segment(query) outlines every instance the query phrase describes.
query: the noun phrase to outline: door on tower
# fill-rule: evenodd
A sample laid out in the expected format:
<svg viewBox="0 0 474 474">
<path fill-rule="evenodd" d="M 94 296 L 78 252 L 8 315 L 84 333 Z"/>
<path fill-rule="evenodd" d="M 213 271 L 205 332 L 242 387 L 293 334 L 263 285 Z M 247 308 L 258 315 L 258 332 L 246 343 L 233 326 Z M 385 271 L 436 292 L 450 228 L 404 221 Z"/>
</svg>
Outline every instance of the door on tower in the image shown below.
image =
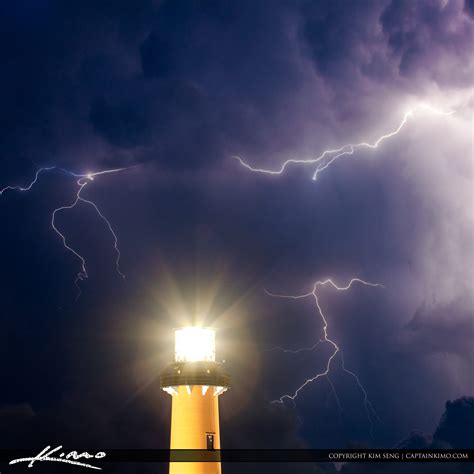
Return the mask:
<svg viewBox="0 0 474 474">
<path fill-rule="evenodd" d="M 214 450 L 214 433 L 206 433 L 207 450 Z"/>
</svg>

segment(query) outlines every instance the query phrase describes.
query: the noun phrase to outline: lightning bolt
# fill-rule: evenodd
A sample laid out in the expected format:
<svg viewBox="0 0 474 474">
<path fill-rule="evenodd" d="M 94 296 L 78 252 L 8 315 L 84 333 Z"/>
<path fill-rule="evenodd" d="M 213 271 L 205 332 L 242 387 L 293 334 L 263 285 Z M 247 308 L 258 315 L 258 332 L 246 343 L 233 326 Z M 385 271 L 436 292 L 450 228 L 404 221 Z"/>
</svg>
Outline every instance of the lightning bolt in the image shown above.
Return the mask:
<svg viewBox="0 0 474 474">
<path fill-rule="evenodd" d="M 109 221 L 96 203 L 82 196 L 82 194 L 87 185 L 93 181 L 96 177 L 108 174 L 120 172 L 130 168 L 122 168 L 110 169 L 82 174 L 75 173 L 66 169 L 54 166 L 49 167 L 43 167 L 37 170 L 32 181 L 24 186 L 14 185 L 16 186 L 8 185 L 0 190 L 0 196 L 7 191 L 16 191 L 23 192 L 31 190 L 33 186 L 37 183 L 41 174 L 49 171 L 56 170 L 76 178 L 77 191 L 74 199 L 71 204 L 61 206 L 53 210 L 51 217 L 51 227 L 60 238 L 65 249 L 76 257 L 80 262 L 80 269 L 76 275 L 74 283 L 77 289 L 76 301 L 80 296 L 82 292 L 80 282 L 88 278 L 87 266 L 85 258 L 75 249 L 68 244 L 66 237 L 59 229 L 56 224 L 56 216 L 61 212 L 73 209 L 81 202 L 92 208 L 100 218 L 106 225 L 113 239 L 116 257 L 115 262 L 116 271 L 122 278 L 126 278 L 120 267 L 120 263 L 121 253 L 119 247 L 117 235 Z"/>
<path fill-rule="evenodd" d="M 277 294 L 266 291 L 269 296 L 296 300 L 308 298 L 313 298 L 319 315 L 322 321 L 323 325 L 322 331 L 324 335 L 314 344 L 308 348 L 303 348 L 296 350 L 290 350 L 277 347 L 273 349 L 288 353 L 296 353 L 304 351 L 312 351 L 321 343 L 325 343 L 330 345 L 332 349 L 324 370 L 307 379 L 291 394 L 284 394 L 278 399 L 272 401 L 272 403 L 279 403 L 283 404 L 285 400 L 290 400 L 295 404 L 296 399 L 300 393 L 305 387 L 321 378 L 325 378 L 328 382 L 335 396 L 339 409 L 341 409 L 341 403 L 334 386 L 329 376 L 333 361 L 338 353 L 340 354 L 342 370 L 353 378 L 363 396 L 363 401 L 365 410 L 370 426 L 371 437 L 373 435 L 374 419 L 378 417 L 373 406 L 368 397 L 368 393 L 355 373 L 346 368 L 342 351 L 335 341 L 328 336 L 328 322 L 321 307 L 319 291 L 322 287 L 329 286 L 338 291 L 344 291 L 348 290 L 356 283 L 372 287 L 379 287 L 384 288 L 384 286 L 378 283 L 372 283 L 356 278 L 352 278 L 346 286 L 339 286 L 330 278 L 324 280 L 315 282 L 311 292 L 300 295 L 295 295 Z"/>
<path fill-rule="evenodd" d="M 43 167 L 45 168 L 40 168 L 35 174 L 34 178 L 29 184 L 24 187 L 18 185 L 12 186 L 11 185 L 7 186 L 2 189 L 0 189 L 0 196 L 2 196 L 5 192 L 10 190 L 24 192 L 24 191 L 28 191 L 35 185 L 38 180 L 41 173 L 55 169 L 57 167 Z"/>
<path fill-rule="evenodd" d="M 233 156 L 243 167 L 253 172 L 271 175 L 280 175 L 284 173 L 286 169 L 290 164 L 310 165 L 316 165 L 316 168 L 311 179 L 316 180 L 319 174 L 325 170 L 339 158 L 344 156 L 353 155 L 359 148 L 377 149 L 382 142 L 399 134 L 411 118 L 415 117 L 416 113 L 423 110 L 438 115 L 448 116 L 453 114 L 455 111 L 443 111 L 426 104 L 418 104 L 417 106 L 409 110 L 403 115 L 402 119 L 396 129 L 381 136 L 372 143 L 367 142 L 363 142 L 352 144 L 347 144 L 335 149 L 329 149 L 322 152 L 318 157 L 310 159 L 289 159 L 285 161 L 276 169 L 255 168 L 238 156 Z"/>
</svg>

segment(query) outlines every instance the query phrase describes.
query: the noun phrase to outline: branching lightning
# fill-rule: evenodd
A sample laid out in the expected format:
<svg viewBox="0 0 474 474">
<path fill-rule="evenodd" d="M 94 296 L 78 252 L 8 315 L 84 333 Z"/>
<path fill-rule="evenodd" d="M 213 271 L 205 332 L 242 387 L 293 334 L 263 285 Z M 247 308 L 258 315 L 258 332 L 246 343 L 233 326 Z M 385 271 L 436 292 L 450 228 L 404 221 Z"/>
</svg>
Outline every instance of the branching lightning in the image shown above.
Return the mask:
<svg viewBox="0 0 474 474">
<path fill-rule="evenodd" d="M 110 169 L 83 174 L 78 174 L 62 168 L 53 166 L 51 167 L 43 167 L 37 170 L 33 180 L 25 186 L 21 186 L 17 185 L 13 186 L 10 185 L 0 189 L 0 196 L 7 191 L 18 191 L 22 192 L 31 190 L 38 181 L 40 174 L 48 171 L 57 170 L 75 178 L 78 188 L 74 199 L 71 204 L 61 206 L 53 210 L 51 217 L 51 227 L 59 236 L 65 249 L 74 255 L 80 262 L 80 269 L 76 276 L 74 283 L 77 289 L 77 299 L 81 294 L 80 282 L 88 278 L 87 266 L 85 258 L 75 249 L 68 244 L 66 237 L 59 229 L 56 224 L 56 218 L 59 213 L 75 208 L 79 203 L 83 203 L 91 207 L 105 224 L 113 238 L 114 246 L 114 250 L 116 255 L 115 264 L 117 273 L 123 278 L 126 278 L 120 267 L 120 261 L 121 255 L 117 236 L 110 222 L 105 216 L 96 203 L 83 197 L 82 194 L 86 186 L 93 181 L 96 177 L 107 174 L 116 173 L 125 170 L 129 168 L 122 168 Z"/>
<path fill-rule="evenodd" d="M 312 179 L 316 180 L 319 174 L 325 170 L 339 158 L 343 156 L 353 155 L 359 148 L 376 149 L 384 141 L 399 134 L 411 118 L 415 117 L 417 112 L 423 110 L 434 114 L 447 116 L 452 115 L 455 111 L 443 111 L 435 108 L 427 104 L 420 104 L 405 113 L 401 121 L 396 129 L 381 136 L 372 143 L 367 142 L 363 142 L 352 144 L 347 144 L 335 149 L 329 149 L 322 152 L 318 157 L 309 159 L 289 159 L 285 161 L 276 169 L 257 168 L 250 165 L 238 156 L 233 156 L 240 164 L 240 165 L 253 172 L 271 175 L 280 175 L 284 173 L 286 169 L 290 164 L 310 165 L 316 165 L 316 169 L 313 174 Z"/>
<path fill-rule="evenodd" d="M 266 291 L 267 294 L 273 297 L 297 300 L 313 297 L 317 310 L 323 324 L 322 331 L 322 337 L 314 344 L 308 348 L 303 348 L 295 350 L 289 350 L 278 347 L 273 349 L 288 353 L 298 353 L 304 351 L 312 351 L 321 343 L 325 343 L 330 345 L 332 349 L 331 354 L 328 359 L 324 370 L 305 380 L 293 393 L 283 395 L 271 403 L 284 403 L 285 399 L 294 402 L 302 390 L 308 385 L 321 378 L 325 378 L 328 382 L 335 396 L 338 407 L 341 408 L 341 403 L 334 386 L 329 376 L 333 361 L 338 353 L 340 354 L 341 365 L 341 369 L 353 378 L 362 394 L 364 406 L 369 423 L 371 434 L 373 430 L 374 418 L 378 418 L 374 408 L 368 397 L 368 393 L 355 373 L 346 368 L 342 351 L 335 341 L 328 336 L 328 321 L 321 308 L 319 291 L 321 287 L 330 286 L 338 291 L 345 291 L 351 288 L 353 284 L 358 283 L 372 287 L 379 287 L 383 288 L 383 285 L 376 283 L 372 283 L 356 278 L 352 278 L 346 286 L 339 286 L 331 279 L 327 279 L 315 282 L 312 291 L 308 293 L 300 295 L 293 295 L 277 294 Z"/>
<path fill-rule="evenodd" d="M 311 352 L 315 350 L 320 344 L 324 340 L 319 340 L 314 344 L 310 347 L 305 347 L 293 350 L 294 349 L 286 349 L 279 346 L 275 346 L 269 349 L 268 350 L 267 352 L 279 351 L 280 352 L 293 354 L 297 354 L 303 352 Z M 269 294 L 271 293 L 266 292 Z"/>
</svg>

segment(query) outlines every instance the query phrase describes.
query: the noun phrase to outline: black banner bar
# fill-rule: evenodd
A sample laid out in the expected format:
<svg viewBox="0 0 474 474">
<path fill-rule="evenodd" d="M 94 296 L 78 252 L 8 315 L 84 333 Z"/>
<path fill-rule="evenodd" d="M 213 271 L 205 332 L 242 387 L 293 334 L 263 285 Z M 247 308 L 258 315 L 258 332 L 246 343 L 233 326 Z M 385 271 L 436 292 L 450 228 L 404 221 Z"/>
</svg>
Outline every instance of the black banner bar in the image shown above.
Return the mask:
<svg viewBox="0 0 474 474">
<path fill-rule="evenodd" d="M 394 449 L 335 449 L 331 450 L 311 449 L 238 449 L 208 450 L 130 449 L 74 450 L 62 447 L 49 457 L 58 457 L 85 462 L 95 465 L 112 462 L 232 462 L 436 462 L 474 462 L 474 449 L 432 449 L 416 450 Z M 42 454 L 43 449 L 34 450 L 14 449 L 0 449 L 0 462 L 9 464 L 12 460 L 25 459 L 45 462 L 49 460 L 47 452 Z M 14 463 L 26 465 L 29 461 L 25 461 Z"/>
</svg>

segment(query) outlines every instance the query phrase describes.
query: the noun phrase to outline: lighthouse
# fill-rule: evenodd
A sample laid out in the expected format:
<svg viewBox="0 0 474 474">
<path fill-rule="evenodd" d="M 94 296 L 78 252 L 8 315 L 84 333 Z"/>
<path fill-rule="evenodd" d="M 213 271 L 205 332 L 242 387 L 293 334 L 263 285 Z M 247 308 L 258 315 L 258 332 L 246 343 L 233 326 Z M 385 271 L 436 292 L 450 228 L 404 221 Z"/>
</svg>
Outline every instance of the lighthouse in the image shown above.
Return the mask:
<svg viewBox="0 0 474 474">
<path fill-rule="evenodd" d="M 219 396 L 230 387 L 230 377 L 225 372 L 221 363 L 216 362 L 215 343 L 215 332 L 212 328 L 194 327 L 184 327 L 175 331 L 175 361 L 166 368 L 161 374 L 160 380 L 161 388 L 172 397 L 170 449 L 220 450 L 219 407 Z M 221 464 L 219 460 L 215 462 L 170 462 L 170 474 L 221 474 Z"/>
</svg>

